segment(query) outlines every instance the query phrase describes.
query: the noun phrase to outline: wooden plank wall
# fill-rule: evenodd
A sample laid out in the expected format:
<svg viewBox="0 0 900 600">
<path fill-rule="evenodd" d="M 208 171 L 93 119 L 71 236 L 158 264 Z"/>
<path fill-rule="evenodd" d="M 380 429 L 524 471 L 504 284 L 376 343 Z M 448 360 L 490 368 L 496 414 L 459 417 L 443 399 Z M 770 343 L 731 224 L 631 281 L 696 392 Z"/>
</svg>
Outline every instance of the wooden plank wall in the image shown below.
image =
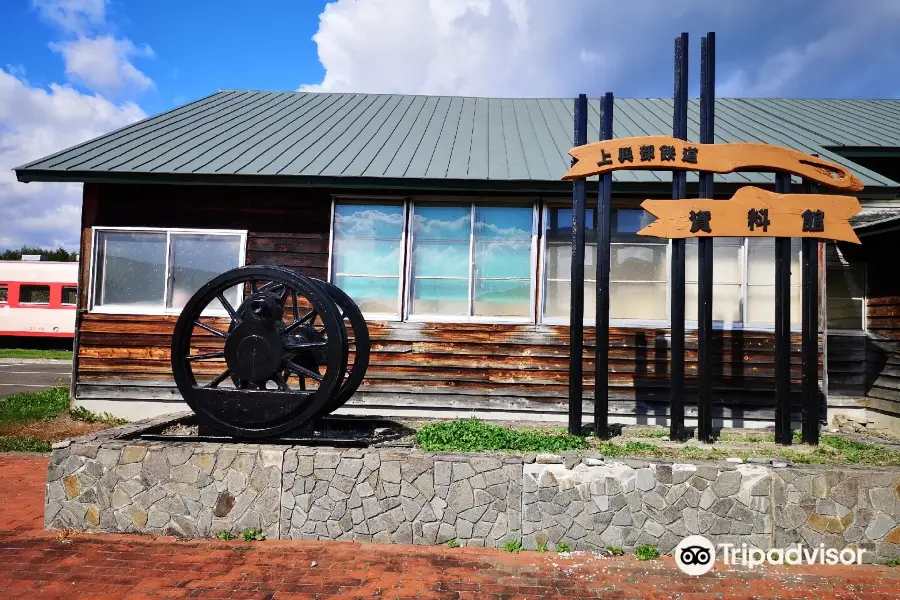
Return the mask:
<svg viewBox="0 0 900 600">
<path fill-rule="evenodd" d="M 900 280 L 897 276 L 896 265 L 896 232 L 863 238 L 863 246 L 867 263 L 867 303 L 866 394 L 866 404 L 877 411 L 900 417 Z"/>
<path fill-rule="evenodd" d="M 568 366 L 568 328 L 560 326 L 371 322 L 373 352 L 367 378 L 353 402 L 361 406 L 428 409 L 483 410 L 564 413 L 566 409 Z M 249 228 L 247 263 L 287 265 L 309 275 L 325 278 L 327 269 L 330 204 L 329 195 L 289 189 L 168 187 L 163 195 L 154 186 L 105 186 L 100 189 L 96 224 L 122 226 Z M 176 317 L 92 314 L 82 314 L 76 385 L 78 398 L 179 400 L 171 378 L 169 348 Z M 774 415 L 774 342 L 772 332 L 715 332 L 714 416 L 736 419 L 771 420 Z M 668 413 L 669 342 L 667 329 L 612 329 L 610 335 L 610 405 L 612 414 L 662 418 Z M 584 360 L 586 411 L 590 411 L 593 391 L 593 328 L 585 330 Z M 689 405 L 697 370 L 695 333 L 689 332 L 685 359 Z M 792 337 L 792 382 L 795 392 L 795 407 L 799 413 L 800 365 L 800 334 Z M 688 416 L 696 414 L 695 407 L 688 405 Z"/>
</svg>

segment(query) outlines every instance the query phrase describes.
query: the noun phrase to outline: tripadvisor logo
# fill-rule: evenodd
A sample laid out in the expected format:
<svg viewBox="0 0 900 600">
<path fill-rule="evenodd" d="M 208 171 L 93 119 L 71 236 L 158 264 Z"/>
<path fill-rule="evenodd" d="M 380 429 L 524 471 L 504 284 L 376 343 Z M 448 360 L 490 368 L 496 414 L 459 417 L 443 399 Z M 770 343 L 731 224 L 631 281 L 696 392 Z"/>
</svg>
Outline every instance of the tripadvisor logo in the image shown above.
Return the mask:
<svg viewBox="0 0 900 600">
<path fill-rule="evenodd" d="M 697 576 L 705 574 L 712 569 L 716 561 L 717 549 L 721 551 L 721 560 L 724 565 L 729 566 L 739 564 L 752 569 L 763 564 L 820 564 L 827 565 L 846 564 L 861 564 L 864 550 L 855 548 L 845 548 L 841 550 L 834 548 L 825 548 L 824 544 L 811 548 L 799 544 L 785 549 L 773 549 L 766 551 L 753 547 L 748 547 L 746 543 L 739 546 L 728 543 L 721 543 L 716 546 L 704 536 L 692 535 L 682 540 L 673 551 L 677 566 L 686 574 Z"/>
</svg>

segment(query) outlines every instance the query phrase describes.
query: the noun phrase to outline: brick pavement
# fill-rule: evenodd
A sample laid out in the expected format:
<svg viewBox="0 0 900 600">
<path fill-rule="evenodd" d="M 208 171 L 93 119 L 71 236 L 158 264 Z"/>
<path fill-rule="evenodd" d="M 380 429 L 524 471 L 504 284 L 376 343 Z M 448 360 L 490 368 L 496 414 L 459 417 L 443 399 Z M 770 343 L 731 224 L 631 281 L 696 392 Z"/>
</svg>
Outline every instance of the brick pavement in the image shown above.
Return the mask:
<svg viewBox="0 0 900 600">
<path fill-rule="evenodd" d="M 610 559 L 585 555 L 562 558 L 554 554 L 527 552 L 513 554 L 490 549 L 400 546 L 329 542 L 258 542 L 180 541 L 170 538 L 49 532 L 42 531 L 43 486 L 47 461 L 44 457 L 0 456 L 0 504 L 5 508 L 0 518 L 0 598 L 120 598 L 135 599 L 172 597 L 288 599 L 341 598 L 415 598 L 456 599 L 545 598 L 674 599 L 791 598 L 887 600 L 900 597 L 900 570 L 879 566 L 827 567 L 768 567 L 751 571 L 718 567 L 705 577 L 692 578 L 680 573 L 670 557 L 642 563 L 630 557 Z"/>
</svg>

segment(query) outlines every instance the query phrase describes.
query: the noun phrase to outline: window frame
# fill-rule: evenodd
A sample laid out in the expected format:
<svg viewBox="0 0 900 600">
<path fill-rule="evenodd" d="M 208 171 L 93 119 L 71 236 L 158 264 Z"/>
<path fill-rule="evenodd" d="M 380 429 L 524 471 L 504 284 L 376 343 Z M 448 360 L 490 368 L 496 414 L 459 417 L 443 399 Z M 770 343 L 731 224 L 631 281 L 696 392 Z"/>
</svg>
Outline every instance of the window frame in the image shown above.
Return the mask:
<svg viewBox="0 0 900 600">
<path fill-rule="evenodd" d="M 834 299 L 843 300 L 859 300 L 861 303 L 861 328 L 857 329 L 852 329 L 832 328 L 828 327 L 828 317 L 827 306 L 828 302 L 827 285 L 827 280 L 829 267 L 826 263 L 824 270 L 825 283 L 824 308 L 824 320 L 827 332 L 837 334 L 844 336 L 866 336 L 868 331 L 867 297 L 868 263 L 863 262 L 859 263 L 863 268 L 863 278 L 862 287 L 863 295 L 859 297 L 837 297 Z M 833 264 L 831 268 L 835 268 Z"/>
<path fill-rule="evenodd" d="M 443 199 L 437 200 L 409 200 L 407 222 L 406 269 L 404 279 L 407 283 L 404 297 L 403 320 L 416 323 L 475 323 L 498 324 L 535 324 L 537 310 L 535 299 L 539 286 L 535 275 L 538 269 L 538 253 L 539 199 L 521 200 L 511 198 Z M 470 212 L 469 255 L 468 272 L 468 315 L 417 315 L 411 312 L 413 287 L 412 282 L 412 255 L 415 238 L 414 224 L 415 206 L 464 206 L 468 204 Z M 475 207 L 505 207 L 532 208 L 532 223 L 529 266 L 529 316 L 505 316 L 473 315 L 474 308 L 475 262 L 474 258 L 475 244 Z M 509 280 L 519 280 L 522 278 L 509 278 Z"/>
<path fill-rule="evenodd" d="M 44 307 L 49 307 L 51 303 L 52 285 L 48 283 L 34 282 L 22 282 L 18 287 L 18 297 L 17 302 L 19 307 L 35 308 Z M 23 302 L 22 299 L 23 288 L 46 288 L 48 301 L 44 302 Z"/>
<path fill-rule="evenodd" d="M 541 255 L 539 279 L 541 283 L 538 304 L 541 324 L 550 325 L 569 325 L 570 320 L 568 316 L 562 317 L 549 317 L 545 315 L 547 289 L 546 264 L 548 255 L 547 251 L 548 243 L 549 211 L 553 209 L 571 209 L 571 207 L 561 203 L 545 202 L 542 213 L 542 230 Z M 671 322 L 671 284 L 670 280 L 671 268 L 671 239 L 664 243 L 655 244 L 666 248 L 665 254 L 666 290 L 665 297 L 666 315 L 664 319 L 631 319 L 609 318 L 609 326 L 625 328 L 629 327 L 668 328 Z M 644 210 L 640 207 L 624 206 L 614 204 L 610 214 L 611 220 L 615 210 Z M 589 326 L 596 326 L 596 315 L 588 316 L 586 312 L 583 319 L 583 324 Z M 596 286 L 596 268 L 589 278 L 585 272 L 585 282 L 593 281 Z M 610 236 L 610 245 L 631 245 L 623 241 L 614 242 Z M 628 283 L 660 283 L 655 281 L 628 281 Z"/>
<path fill-rule="evenodd" d="M 335 213 L 337 204 L 358 205 L 391 206 L 401 205 L 403 212 L 400 245 L 399 269 L 397 275 L 398 280 L 397 313 L 374 313 L 364 312 L 363 316 L 368 320 L 392 322 L 399 322 L 403 320 L 404 306 L 404 292 L 406 285 L 407 261 L 407 244 L 409 221 L 409 203 L 405 197 L 364 197 L 336 195 L 332 197 L 330 211 L 330 224 L 327 269 L 327 282 L 334 283 L 334 276 L 339 274 L 334 271 L 334 262 L 336 258 L 334 251 L 335 235 Z M 378 278 L 388 278 L 393 276 L 377 275 L 353 274 L 349 276 L 358 276 Z"/>
<path fill-rule="evenodd" d="M 166 304 L 169 290 L 170 272 L 172 260 L 172 234 L 190 234 L 232 236 L 240 236 L 238 266 L 246 266 L 247 230 L 188 228 L 128 227 L 106 226 L 94 226 L 91 233 L 92 244 L 88 293 L 88 312 L 99 314 L 140 315 L 154 316 L 179 315 L 183 309 L 167 308 Z M 97 305 L 95 294 L 99 234 L 104 232 L 145 233 L 166 233 L 163 299 L 159 307 L 137 307 L 133 305 L 111 304 Z M 208 310 L 203 313 L 213 316 L 223 316 L 227 314 L 224 310 Z"/>
<path fill-rule="evenodd" d="M 66 307 L 73 307 L 77 306 L 78 302 L 78 285 L 62 285 L 61 287 L 60 298 L 61 306 Z M 71 303 L 64 302 L 65 296 L 65 290 L 70 289 L 75 290 L 75 301 Z"/>
<path fill-rule="evenodd" d="M 9 299 L 10 285 L 6 282 L 0 282 L 0 288 L 6 289 L 6 299 L 0 299 L 0 305 L 5 306 L 9 304 Z"/>
</svg>

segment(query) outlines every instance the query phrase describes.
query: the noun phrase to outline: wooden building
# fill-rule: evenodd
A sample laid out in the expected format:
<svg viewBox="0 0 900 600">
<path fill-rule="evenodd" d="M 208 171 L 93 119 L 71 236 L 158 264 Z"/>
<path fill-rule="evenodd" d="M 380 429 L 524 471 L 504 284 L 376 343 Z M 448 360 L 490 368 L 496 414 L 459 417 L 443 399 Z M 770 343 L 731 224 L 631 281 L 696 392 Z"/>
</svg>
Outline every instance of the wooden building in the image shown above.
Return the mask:
<svg viewBox="0 0 900 600">
<path fill-rule="evenodd" d="M 367 378 L 348 410 L 372 409 L 378 412 L 564 419 L 567 392 L 571 185 L 559 179 L 569 166 L 573 103 L 571 99 L 515 99 L 223 91 L 16 169 L 19 181 L 84 181 L 81 251 L 73 391 L 77 404 L 133 418 L 184 409 L 171 377 L 168 346 L 180 307 L 200 285 L 216 274 L 241 264 L 277 264 L 335 282 L 357 300 L 368 318 L 374 347 Z M 814 153 L 849 167 L 865 184 L 858 224 L 863 246 L 820 245 L 822 392 L 829 420 L 837 413 L 888 423 L 900 413 L 900 280 L 893 265 L 900 214 L 900 101 L 782 100 L 719 99 L 715 108 L 717 142 L 760 141 Z M 628 171 L 614 174 L 611 259 L 610 408 L 612 421 L 665 424 L 668 407 L 668 242 L 634 235 L 649 217 L 638 206 L 643 199 L 669 197 L 671 173 Z M 773 415 L 774 244 L 771 239 L 716 239 L 714 309 L 715 342 L 714 413 L 719 424 L 746 426 L 770 425 Z M 615 137 L 667 134 L 672 124 L 671 100 L 617 99 L 615 109 Z M 686 385 L 690 396 L 696 368 L 696 253 L 688 246 Z M 586 281 L 585 416 L 592 413 L 593 281 Z M 716 194 L 726 198 L 746 183 L 772 188 L 772 175 L 739 173 L 716 176 Z M 799 242 L 792 277 L 792 320 L 797 330 L 792 358 L 794 383 L 799 392 Z M 597 103 L 591 100 L 589 142 L 598 139 Z M 691 100 L 690 139 L 697 139 L 697 102 Z M 588 182 L 588 206 L 596 206 L 597 184 Z M 688 195 L 696 195 L 696 174 L 688 174 Z M 595 258 L 588 231 L 587 274 Z M 696 412 L 688 399 L 688 424 Z"/>
</svg>

